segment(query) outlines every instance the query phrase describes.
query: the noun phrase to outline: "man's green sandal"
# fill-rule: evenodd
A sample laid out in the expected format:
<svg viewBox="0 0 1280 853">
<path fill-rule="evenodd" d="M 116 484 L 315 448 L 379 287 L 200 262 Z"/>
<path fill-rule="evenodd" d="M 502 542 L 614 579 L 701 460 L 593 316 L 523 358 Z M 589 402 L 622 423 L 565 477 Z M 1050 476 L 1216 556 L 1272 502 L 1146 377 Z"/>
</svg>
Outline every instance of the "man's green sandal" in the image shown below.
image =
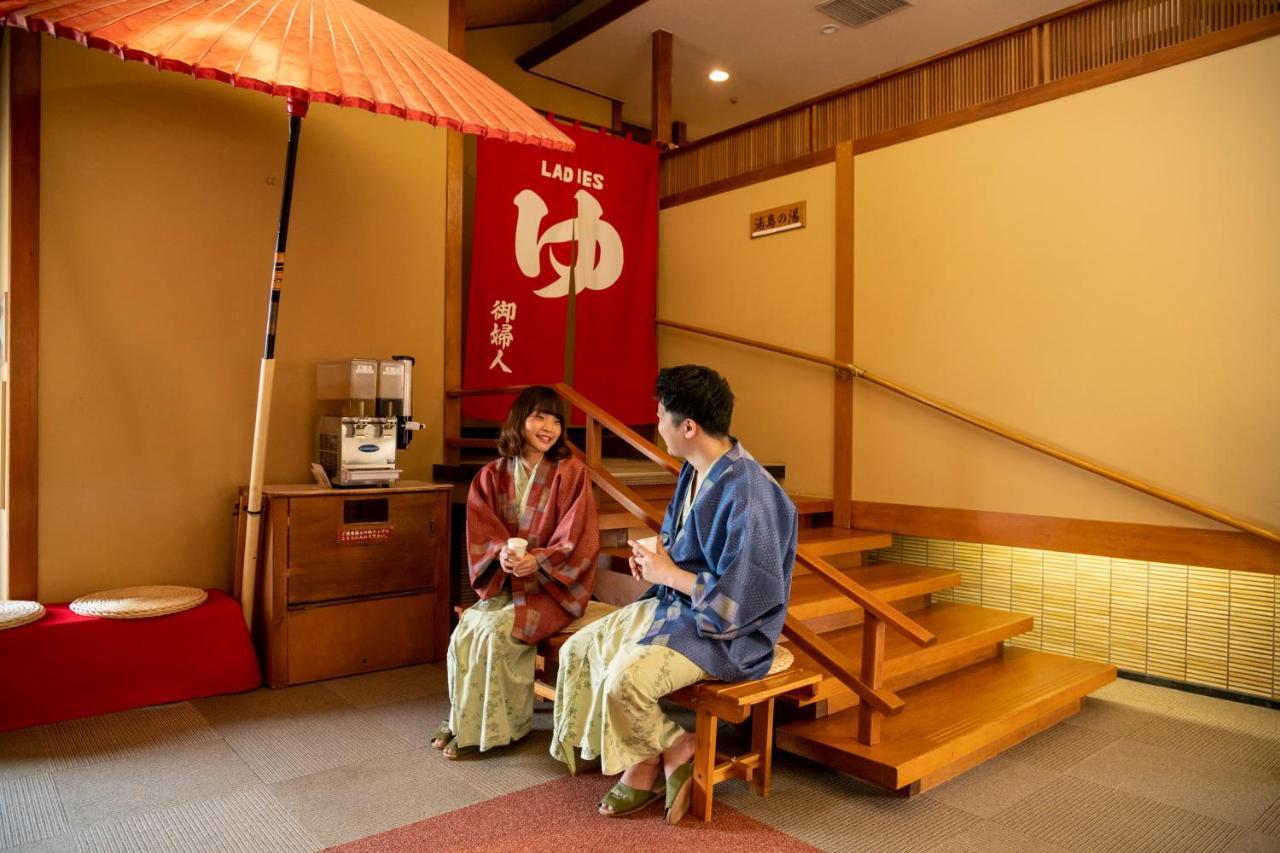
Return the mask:
<svg viewBox="0 0 1280 853">
<path fill-rule="evenodd" d="M 602 799 L 599 805 L 609 807 L 610 811 L 600 813 L 608 817 L 619 817 L 639 811 L 658 799 L 665 789 L 665 784 L 660 774 L 655 781 L 653 790 L 647 791 L 633 788 L 620 782 L 616 783 Z"/>
<path fill-rule="evenodd" d="M 691 803 L 693 776 L 693 762 L 689 761 L 678 768 L 666 779 L 665 788 L 666 795 L 665 818 L 668 824 L 675 825 L 679 823 L 687 813 Z"/>
</svg>

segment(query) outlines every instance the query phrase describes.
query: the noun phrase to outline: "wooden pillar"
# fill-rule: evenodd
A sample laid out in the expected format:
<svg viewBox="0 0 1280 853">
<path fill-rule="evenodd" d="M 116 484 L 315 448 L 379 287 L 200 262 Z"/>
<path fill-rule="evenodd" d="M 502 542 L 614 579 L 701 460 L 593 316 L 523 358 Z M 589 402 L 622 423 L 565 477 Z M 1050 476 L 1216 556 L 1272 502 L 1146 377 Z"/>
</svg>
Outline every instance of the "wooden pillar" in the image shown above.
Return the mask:
<svg viewBox="0 0 1280 853">
<path fill-rule="evenodd" d="M 654 142 L 670 144 L 671 138 L 672 34 L 666 31 L 658 30 L 652 33 L 652 118 L 651 125 Z"/>
<path fill-rule="evenodd" d="M 835 359 L 849 363 L 853 362 L 854 279 L 854 159 L 852 142 L 846 140 L 836 145 L 836 272 L 834 310 L 835 336 Z M 853 387 L 854 377 L 846 371 L 839 371 L 835 374 L 833 501 L 833 527 L 848 528 L 852 526 Z"/>
<path fill-rule="evenodd" d="M 38 363 L 40 147 L 41 103 L 41 46 L 39 34 L 13 28 L 8 30 L 10 67 L 8 99 L 10 114 L 10 237 L 9 330 L 8 355 L 9 359 L 8 464 L 6 489 L 8 516 L 8 598 L 35 600 L 38 595 Z"/>
<path fill-rule="evenodd" d="M 616 133 L 623 133 L 623 101 L 611 100 L 611 129 Z"/>
<path fill-rule="evenodd" d="M 465 149 L 462 133 L 448 130 L 446 154 L 445 264 L 444 355 L 444 390 L 461 387 L 463 346 L 462 331 L 463 303 L 462 259 L 463 245 L 463 194 Z M 461 436 L 461 398 L 446 396 L 444 402 L 443 423 L 444 459 L 445 463 L 457 463 L 460 458 L 460 449 L 447 441 Z M 465 14 L 465 0 L 450 0 L 448 49 L 452 54 L 462 56 L 464 52 Z"/>
</svg>

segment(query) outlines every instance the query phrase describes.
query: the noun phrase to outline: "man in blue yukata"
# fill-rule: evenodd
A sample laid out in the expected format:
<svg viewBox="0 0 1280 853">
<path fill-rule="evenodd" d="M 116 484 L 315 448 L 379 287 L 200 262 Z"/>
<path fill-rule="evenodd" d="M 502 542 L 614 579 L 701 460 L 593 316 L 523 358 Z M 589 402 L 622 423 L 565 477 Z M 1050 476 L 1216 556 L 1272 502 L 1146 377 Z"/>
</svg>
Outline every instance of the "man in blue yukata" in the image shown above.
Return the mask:
<svg viewBox="0 0 1280 853">
<path fill-rule="evenodd" d="M 631 572 L 652 585 L 640 599 L 579 631 L 560 649 L 551 755 L 575 769 L 575 747 L 585 760 L 600 757 L 602 773 L 623 775 L 600 802 L 599 813 L 613 817 L 638 811 L 665 795 L 667 822 L 676 824 L 690 807 L 694 736 L 664 715 L 658 700 L 675 690 L 705 679 L 733 681 L 763 677 L 769 669 L 785 617 L 797 539 L 797 511 L 783 490 L 729 433 L 734 398 L 726 380 L 708 367 L 687 365 L 661 370 L 657 380 L 658 430 L 671 453 L 685 459 L 657 541 L 632 541 Z"/>
</svg>

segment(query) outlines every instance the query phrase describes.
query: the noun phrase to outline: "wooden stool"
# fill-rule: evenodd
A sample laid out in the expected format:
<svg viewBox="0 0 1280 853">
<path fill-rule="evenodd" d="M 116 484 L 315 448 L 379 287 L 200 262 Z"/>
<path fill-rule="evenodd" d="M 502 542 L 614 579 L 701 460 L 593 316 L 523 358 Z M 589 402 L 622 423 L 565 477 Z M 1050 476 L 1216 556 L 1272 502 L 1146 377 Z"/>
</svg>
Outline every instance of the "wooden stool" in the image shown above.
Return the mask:
<svg viewBox="0 0 1280 853">
<path fill-rule="evenodd" d="M 822 679 L 822 674 L 796 669 L 787 669 L 760 679 L 729 683 L 719 682 L 701 682 L 671 693 L 666 699 L 696 711 L 693 799 L 690 810 L 695 818 L 707 821 L 711 819 L 715 785 L 727 779 L 736 778 L 749 782 L 758 796 L 769 796 L 771 781 L 774 711 L 774 700 L 780 695 L 816 684 Z M 751 718 L 752 744 L 750 752 L 735 756 L 722 755 L 716 750 L 717 728 L 720 720 L 736 723 L 744 722 Z"/>
</svg>

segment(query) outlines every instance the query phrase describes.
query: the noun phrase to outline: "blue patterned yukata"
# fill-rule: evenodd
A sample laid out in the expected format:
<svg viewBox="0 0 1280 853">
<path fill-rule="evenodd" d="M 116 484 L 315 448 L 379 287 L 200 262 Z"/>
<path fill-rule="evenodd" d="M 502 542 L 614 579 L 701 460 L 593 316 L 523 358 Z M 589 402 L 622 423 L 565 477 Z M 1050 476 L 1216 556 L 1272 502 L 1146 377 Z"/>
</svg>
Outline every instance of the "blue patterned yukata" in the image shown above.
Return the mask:
<svg viewBox="0 0 1280 853">
<path fill-rule="evenodd" d="M 708 678 L 732 681 L 761 677 L 768 671 L 785 618 L 797 538 L 797 514 L 794 505 L 773 478 L 734 440 L 730 449 L 714 463 L 694 494 L 695 469 L 686 462 L 665 515 L 661 537 L 673 563 L 696 576 L 691 596 L 662 585 L 653 585 L 641 599 L 580 630 L 559 651 L 552 756 L 573 766 L 570 751 L 577 747 L 585 760 L 600 756 L 602 773 L 613 774 L 666 750 L 685 732 L 662 712 L 658 700 L 677 689 Z"/>
</svg>

